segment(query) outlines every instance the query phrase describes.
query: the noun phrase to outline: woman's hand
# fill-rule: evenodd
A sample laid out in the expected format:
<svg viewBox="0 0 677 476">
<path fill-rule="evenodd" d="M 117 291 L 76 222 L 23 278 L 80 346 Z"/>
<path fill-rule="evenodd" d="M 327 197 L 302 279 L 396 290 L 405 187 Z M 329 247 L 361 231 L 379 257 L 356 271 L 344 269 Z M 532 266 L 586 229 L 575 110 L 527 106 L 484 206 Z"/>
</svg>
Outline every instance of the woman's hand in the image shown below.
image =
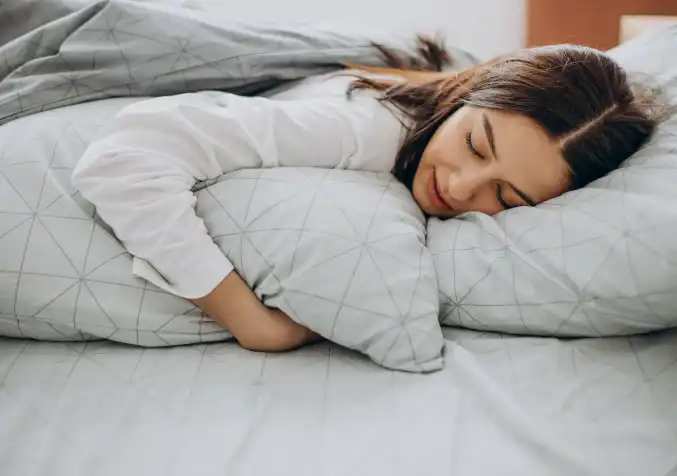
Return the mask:
<svg viewBox="0 0 677 476">
<path fill-rule="evenodd" d="M 200 307 L 202 311 L 231 333 L 243 348 L 253 351 L 270 352 L 277 352 L 295 349 L 309 343 L 321 340 L 320 336 L 295 322 L 280 310 L 268 308 L 264 305 L 237 273 L 232 272 L 207 296 L 193 300 Z"/>
<path fill-rule="evenodd" d="M 268 315 L 266 318 L 268 324 L 261 324 L 265 327 L 265 331 L 260 334 L 255 336 L 248 342 L 244 343 L 240 341 L 241 345 L 249 350 L 256 351 L 274 352 L 292 350 L 322 339 L 319 335 L 294 321 L 283 312 L 277 309 L 268 308 L 264 306 L 265 311 Z"/>
</svg>

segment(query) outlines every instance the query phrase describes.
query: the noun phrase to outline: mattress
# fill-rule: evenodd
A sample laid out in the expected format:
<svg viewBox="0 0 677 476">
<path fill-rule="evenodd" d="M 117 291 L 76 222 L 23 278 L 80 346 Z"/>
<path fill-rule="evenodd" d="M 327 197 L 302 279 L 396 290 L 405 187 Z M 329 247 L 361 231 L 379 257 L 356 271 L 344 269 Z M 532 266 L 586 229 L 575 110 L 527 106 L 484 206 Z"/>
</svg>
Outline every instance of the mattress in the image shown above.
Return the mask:
<svg viewBox="0 0 677 476">
<path fill-rule="evenodd" d="M 456 475 L 677 475 L 677 331 L 625 338 L 566 340 L 512 337 L 445 328 L 446 366 L 443 371 L 423 376 L 384 370 L 362 356 L 326 342 L 285 354 L 250 353 L 229 342 L 169 348 L 147 349 L 108 342 L 56 343 L 0 339 L 0 474 L 9 476 L 182 475 L 314 475 Z"/>
</svg>

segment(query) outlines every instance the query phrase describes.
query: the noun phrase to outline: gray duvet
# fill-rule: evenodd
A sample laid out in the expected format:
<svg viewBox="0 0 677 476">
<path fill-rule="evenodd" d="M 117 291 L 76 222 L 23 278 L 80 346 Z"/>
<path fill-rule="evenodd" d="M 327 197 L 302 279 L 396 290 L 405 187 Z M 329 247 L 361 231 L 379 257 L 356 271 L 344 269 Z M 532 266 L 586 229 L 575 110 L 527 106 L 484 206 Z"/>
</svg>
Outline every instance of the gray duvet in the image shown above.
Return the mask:
<svg viewBox="0 0 677 476">
<path fill-rule="evenodd" d="M 0 124 L 33 113 L 88 101 L 114 97 L 154 96 L 213 89 L 243 94 L 256 94 L 287 81 L 337 69 L 342 61 L 371 65 L 383 64 L 377 51 L 370 43 L 375 40 L 383 41 L 416 63 L 413 45 L 390 38 L 326 31 L 307 25 L 248 23 L 215 19 L 203 13 L 153 4 L 116 0 L 100 0 L 78 8 L 69 4 L 68 0 L 4 0 L 0 5 Z M 474 61 L 466 52 L 452 50 L 458 66 L 470 64 Z"/>
<path fill-rule="evenodd" d="M 341 61 L 381 65 L 373 39 L 398 50 L 413 63 L 418 62 L 414 43 L 326 31 L 303 25 L 280 26 L 223 21 L 202 12 L 145 3 L 99 1 L 74 9 L 63 2 L 12 2 L 0 6 L 0 335 L 51 340 L 86 340 L 102 338 L 144 346 L 160 346 L 224 340 L 231 335 L 201 314 L 193 305 L 132 276 L 131 257 L 72 186 L 71 172 L 91 139 L 124 106 L 146 97 L 218 89 L 239 94 L 273 94 L 291 81 L 340 68 Z M 267 304 L 285 310 L 293 318 L 331 340 L 364 353 L 383 366 L 417 372 L 441 369 L 443 341 L 438 316 L 437 284 L 431 257 L 425 246 L 425 222 L 407 191 L 388 175 L 381 177 L 358 172 L 294 171 L 279 169 L 257 176 L 234 174 L 198 193 L 197 211 L 240 273 Z M 456 67 L 467 65 L 472 59 L 458 52 Z M 228 194 L 241 194 L 253 193 L 246 205 Z M 250 185 L 261 182 L 254 195 Z"/>
</svg>

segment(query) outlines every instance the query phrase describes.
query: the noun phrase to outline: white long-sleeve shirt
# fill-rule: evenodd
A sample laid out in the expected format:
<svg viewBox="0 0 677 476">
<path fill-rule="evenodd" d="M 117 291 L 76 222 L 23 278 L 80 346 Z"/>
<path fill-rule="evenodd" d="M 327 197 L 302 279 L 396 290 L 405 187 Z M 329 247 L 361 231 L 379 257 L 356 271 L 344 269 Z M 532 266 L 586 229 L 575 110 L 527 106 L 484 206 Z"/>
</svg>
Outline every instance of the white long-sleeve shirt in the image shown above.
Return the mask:
<svg viewBox="0 0 677 476">
<path fill-rule="evenodd" d="M 134 257 L 133 273 L 174 294 L 190 299 L 206 296 L 233 270 L 233 266 L 209 235 L 203 221 L 195 213 L 196 198 L 192 190 L 197 181 L 208 180 L 239 169 L 286 166 L 311 166 L 383 172 L 392 171 L 397 151 L 404 137 L 405 128 L 395 113 L 377 101 L 375 92 L 356 91 L 351 101 L 345 97 L 348 78 L 335 78 L 321 83 L 316 80 L 283 95 L 281 99 L 249 98 L 211 91 L 144 100 L 126 107 L 107 125 L 87 150 L 75 168 L 72 182 L 85 198 L 95 205 L 100 216 L 113 230 L 117 237 Z"/>
</svg>

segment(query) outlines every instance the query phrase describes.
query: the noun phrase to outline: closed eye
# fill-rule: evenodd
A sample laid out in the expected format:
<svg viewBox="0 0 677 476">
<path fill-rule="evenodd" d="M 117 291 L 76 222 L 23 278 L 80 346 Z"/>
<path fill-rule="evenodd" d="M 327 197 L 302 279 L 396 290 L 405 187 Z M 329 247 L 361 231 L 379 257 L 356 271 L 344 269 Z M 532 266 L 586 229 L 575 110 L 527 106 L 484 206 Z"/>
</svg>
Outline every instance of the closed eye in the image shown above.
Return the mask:
<svg viewBox="0 0 677 476">
<path fill-rule="evenodd" d="M 470 132 L 465 133 L 465 139 L 466 145 L 469 151 L 475 156 L 481 159 L 484 159 L 484 156 L 475 149 L 472 143 L 472 136 Z M 497 199 L 500 204 L 504 210 L 507 210 L 516 206 L 508 204 L 504 198 L 501 184 L 497 184 Z"/>
<path fill-rule="evenodd" d="M 477 151 L 474 147 L 472 143 L 472 136 L 470 132 L 465 133 L 465 139 L 466 145 L 469 151 L 475 156 L 481 159 L 484 159 L 485 157 Z"/>
<path fill-rule="evenodd" d="M 505 201 L 505 197 L 504 199 L 501 183 L 497 184 L 497 198 L 500 204 L 503 208 L 505 210 L 506 210 L 517 207 L 515 205 L 511 205 Z"/>
<path fill-rule="evenodd" d="M 494 159 L 498 160 L 496 141 L 494 130 L 487 114 L 484 112 L 482 119 L 487 141 L 489 144 Z M 505 184 L 529 206 L 535 206 L 535 202 L 521 190 L 511 184 Z M 524 205 L 521 204 L 512 206 L 505 201 L 501 184 L 497 184 L 497 198 L 500 204 L 506 209 L 513 208 Z M 466 133 L 466 141 L 471 149 L 476 151 L 472 146 L 470 133 Z"/>
</svg>

